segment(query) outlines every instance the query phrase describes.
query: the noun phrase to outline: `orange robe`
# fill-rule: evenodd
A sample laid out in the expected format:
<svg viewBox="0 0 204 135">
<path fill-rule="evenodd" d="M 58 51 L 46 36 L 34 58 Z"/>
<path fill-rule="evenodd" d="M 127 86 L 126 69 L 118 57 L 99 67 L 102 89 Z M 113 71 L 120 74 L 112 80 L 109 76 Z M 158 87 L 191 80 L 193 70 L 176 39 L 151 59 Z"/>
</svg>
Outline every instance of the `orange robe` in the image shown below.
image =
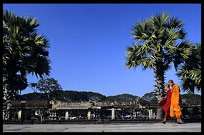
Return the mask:
<svg viewBox="0 0 204 135">
<path fill-rule="evenodd" d="M 170 111 L 170 116 L 172 117 L 181 118 L 182 115 L 181 110 L 180 103 L 178 106 L 178 102 L 180 101 L 179 97 L 180 99 L 180 89 L 178 85 L 174 84 L 171 90 L 172 90 L 171 100 Z"/>
</svg>

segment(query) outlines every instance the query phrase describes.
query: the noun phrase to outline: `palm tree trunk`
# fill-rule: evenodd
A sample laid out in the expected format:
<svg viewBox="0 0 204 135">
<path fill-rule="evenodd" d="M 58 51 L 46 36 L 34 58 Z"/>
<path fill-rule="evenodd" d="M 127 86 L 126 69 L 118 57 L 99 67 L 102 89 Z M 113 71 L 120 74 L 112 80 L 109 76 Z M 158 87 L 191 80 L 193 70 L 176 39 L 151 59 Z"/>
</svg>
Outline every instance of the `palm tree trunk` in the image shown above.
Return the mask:
<svg viewBox="0 0 204 135">
<path fill-rule="evenodd" d="M 157 87 L 155 89 L 155 92 L 156 90 L 158 100 L 162 100 L 161 99 L 164 94 L 164 76 L 163 63 L 161 62 L 156 62 L 156 67 L 158 68 L 154 71 L 156 80 L 155 80 L 157 84 L 153 86 Z M 157 119 L 162 119 L 163 115 L 162 117 L 162 110 L 161 106 L 158 106 L 157 111 Z"/>
<path fill-rule="evenodd" d="M 153 86 L 157 87 L 155 89 L 155 90 L 157 94 L 157 96 L 162 97 L 164 93 L 164 76 L 165 72 L 164 74 L 163 63 L 161 62 L 156 62 L 156 70 L 154 71 L 155 75 L 154 77 L 157 79 L 155 80 L 157 84 Z"/>
<path fill-rule="evenodd" d="M 50 100 L 50 96 L 48 92 L 47 96 L 48 94 L 48 103 Z"/>
</svg>

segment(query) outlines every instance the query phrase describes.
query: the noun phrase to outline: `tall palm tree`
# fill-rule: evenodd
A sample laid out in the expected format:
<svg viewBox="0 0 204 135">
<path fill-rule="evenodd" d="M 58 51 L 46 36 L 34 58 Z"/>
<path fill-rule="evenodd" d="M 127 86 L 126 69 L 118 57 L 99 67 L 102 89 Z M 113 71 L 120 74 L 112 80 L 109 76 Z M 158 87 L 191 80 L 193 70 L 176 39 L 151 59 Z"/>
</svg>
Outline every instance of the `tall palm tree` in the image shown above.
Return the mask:
<svg viewBox="0 0 204 135">
<path fill-rule="evenodd" d="M 191 54 L 191 44 L 185 40 L 186 33 L 184 32 L 182 20 L 175 17 L 171 17 L 165 13 L 161 13 L 159 14 L 153 15 L 150 19 L 146 19 L 146 20 L 139 22 L 132 26 L 131 30 L 131 34 L 133 34 L 133 38 L 137 41 L 131 46 L 127 46 L 126 61 L 126 65 L 128 69 L 132 68 L 136 68 L 138 66 L 142 66 L 143 70 L 149 68 L 154 70 L 156 81 L 155 89 L 154 89 L 160 98 L 164 93 L 164 89 L 165 73 L 171 66 L 172 61 L 177 71 L 179 64 Z"/>
<path fill-rule="evenodd" d="M 7 98 L 13 99 L 17 95 L 19 90 L 24 90 L 27 86 L 27 81 L 26 76 L 31 73 L 41 77 L 44 75 L 49 75 L 50 69 L 48 57 L 49 53 L 46 49 L 49 48 L 49 44 L 47 38 L 37 32 L 37 28 L 39 24 L 36 19 L 32 18 L 20 17 L 12 13 L 7 10 L 4 10 L 3 17 L 3 76 L 4 92 L 7 96 Z"/>
<path fill-rule="evenodd" d="M 180 79 L 181 77 L 182 86 L 183 90 L 188 92 L 190 93 L 194 93 L 195 89 L 198 89 L 196 90 L 201 91 L 201 43 L 200 45 L 199 43 L 192 47 L 192 53 L 188 59 L 183 62 L 185 63 L 181 66 L 179 68 L 177 75 Z"/>
</svg>

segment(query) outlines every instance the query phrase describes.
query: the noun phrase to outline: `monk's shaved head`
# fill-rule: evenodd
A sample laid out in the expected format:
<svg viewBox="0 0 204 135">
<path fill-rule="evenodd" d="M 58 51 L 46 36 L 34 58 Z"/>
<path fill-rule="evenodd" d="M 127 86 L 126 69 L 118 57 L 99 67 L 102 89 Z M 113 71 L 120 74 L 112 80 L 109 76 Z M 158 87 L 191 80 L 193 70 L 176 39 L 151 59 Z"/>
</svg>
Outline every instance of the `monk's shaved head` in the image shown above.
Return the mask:
<svg viewBox="0 0 204 135">
<path fill-rule="evenodd" d="M 170 85 L 168 84 L 164 85 L 169 88 L 170 88 Z"/>
<path fill-rule="evenodd" d="M 170 83 L 174 83 L 173 80 L 169 80 L 168 82 Z"/>
<path fill-rule="evenodd" d="M 175 85 L 174 84 L 173 80 L 169 80 L 168 82 L 170 85 L 171 86 Z"/>
</svg>

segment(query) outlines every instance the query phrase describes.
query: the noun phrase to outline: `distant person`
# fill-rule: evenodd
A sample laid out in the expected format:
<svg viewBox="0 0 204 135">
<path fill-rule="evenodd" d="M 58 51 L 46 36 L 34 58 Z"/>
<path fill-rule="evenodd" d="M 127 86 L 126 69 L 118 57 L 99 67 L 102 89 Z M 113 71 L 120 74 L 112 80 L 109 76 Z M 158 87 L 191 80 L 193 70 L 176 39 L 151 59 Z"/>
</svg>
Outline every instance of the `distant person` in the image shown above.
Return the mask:
<svg viewBox="0 0 204 135">
<path fill-rule="evenodd" d="M 162 122 L 164 125 L 166 123 L 166 119 L 169 117 L 170 111 L 171 97 L 171 91 L 170 86 L 171 85 L 167 84 L 166 83 L 165 88 L 167 91 L 166 96 L 161 100 L 157 102 L 161 105 L 161 106 L 163 109 L 165 113 L 164 120 Z"/>
<path fill-rule="evenodd" d="M 180 93 L 180 89 L 178 85 L 174 84 L 173 80 L 169 80 L 168 82 L 172 88 L 171 91 L 172 92 L 171 97 L 170 113 L 171 118 L 172 117 L 176 117 L 178 125 L 179 124 L 183 124 L 182 120 L 181 119 L 182 115 L 181 108 L 181 102 Z"/>
</svg>

